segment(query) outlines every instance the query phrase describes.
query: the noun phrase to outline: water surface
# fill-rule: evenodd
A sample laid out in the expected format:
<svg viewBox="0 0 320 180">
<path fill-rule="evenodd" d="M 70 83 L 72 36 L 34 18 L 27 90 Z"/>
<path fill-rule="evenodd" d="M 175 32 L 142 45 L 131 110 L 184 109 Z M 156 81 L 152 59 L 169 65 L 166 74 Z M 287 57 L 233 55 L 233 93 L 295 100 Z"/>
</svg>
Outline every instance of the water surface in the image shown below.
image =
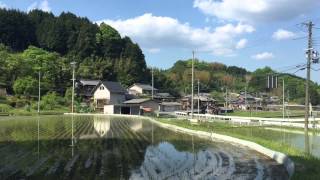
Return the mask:
<svg viewBox="0 0 320 180">
<path fill-rule="evenodd" d="M 0 154 L 2 158 L 0 162 L 0 179 L 121 179 L 287 179 L 287 175 L 283 166 L 268 158 L 254 151 L 244 147 L 216 141 L 209 141 L 192 136 L 163 129 L 146 120 L 103 116 L 47 116 L 43 117 L 8 117 L 0 119 Z"/>
</svg>

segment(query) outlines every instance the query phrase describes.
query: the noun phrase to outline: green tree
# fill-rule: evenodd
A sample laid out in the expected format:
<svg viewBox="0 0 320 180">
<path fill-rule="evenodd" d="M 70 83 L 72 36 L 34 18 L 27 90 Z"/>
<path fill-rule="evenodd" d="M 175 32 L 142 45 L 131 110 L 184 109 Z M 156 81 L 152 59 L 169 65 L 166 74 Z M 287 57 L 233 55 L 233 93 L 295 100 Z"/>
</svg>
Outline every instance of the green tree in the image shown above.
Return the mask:
<svg viewBox="0 0 320 180">
<path fill-rule="evenodd" d="M 26 96 L 35 95 L 37 92 L 38 86 L 37 88 L 38 83 L 37 80 L 33 79 L 31 76 L 27 76 L 27 77 L 18 78 L 14 83 L 13 87 L 14 91 L 17 95 L 22 95 Z"/>
</svg>

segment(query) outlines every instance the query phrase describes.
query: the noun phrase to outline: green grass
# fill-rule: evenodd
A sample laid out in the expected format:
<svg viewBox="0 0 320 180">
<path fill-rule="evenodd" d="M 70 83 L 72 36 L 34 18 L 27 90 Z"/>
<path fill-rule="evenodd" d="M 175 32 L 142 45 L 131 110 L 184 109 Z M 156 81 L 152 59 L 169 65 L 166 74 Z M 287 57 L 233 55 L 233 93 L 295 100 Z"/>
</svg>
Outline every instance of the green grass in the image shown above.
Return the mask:
<svg viewBox="0 0 320 180">
<path fill-rule="evenodd" d="M 251 111 L 253 112 L 247 111 L 236 111 L 232 113 L 228 113 L 225 115 L 233 116 L 250 117 L 255 117 L 272 118 L 282 118 L 282 111 Z M 289 117 L 291 118 L 295 118 L 304 117 L 304 111 L 300 111 L 294 110 L 296 111 L 290 111 Z M 287 115 L 286 116 L 287 118 Z"/>
<path fill-rule="evenodd" d="M 22 108 L 15 108 L 3 114 L 14 116 L 31 116 L 38 115 L 38 114 L 37 110 L 30 109 L 32 110 L 28 111 L 26 109 Z M 58 109 L 48 110 L 41 110 L 40 113 L 42 115 L 59 115 L 65 113 L 69 111 L 68 108 L 56 108 Z"/>
<path fill-rule="evenodd" d="M 283 143 L 276 142 L 271 138 L 276 138 L 277 134 L 271 134 L 267 132 L 262 131 L 262 129 L 258 127 L 247 127 L 249 126 L 241 127 L 234 127 L 229 124 L 221 122 L 207 122 L 194 125 L 187 120 L 167 119 L 161 118 L 156 119 L 161 122 L 171 124 L 190 129 L 217 133 L 234 137 L 254 142 L 259 144 L 263 146 L 286 154 L 294 161 L 295 165 L 295 172 L 292 178 L 297 180 L 304 179 L 304 180 L 311 179 L 319 179 L 320 175 L 320 159 L 304 153 L 302 151 Z M 262 134 L 259 136 L 254 136 L 250 135 L 250 131 L 254 131 L 259 134 Z"/>
</svg>

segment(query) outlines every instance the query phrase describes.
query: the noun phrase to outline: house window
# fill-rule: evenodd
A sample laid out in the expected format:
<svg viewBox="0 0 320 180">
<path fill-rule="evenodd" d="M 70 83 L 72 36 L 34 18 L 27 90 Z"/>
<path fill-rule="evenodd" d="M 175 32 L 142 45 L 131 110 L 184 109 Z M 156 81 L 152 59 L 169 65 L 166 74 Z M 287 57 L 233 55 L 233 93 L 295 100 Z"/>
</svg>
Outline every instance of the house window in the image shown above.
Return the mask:
<svg viewBox="0 0 320 180">
<path fill-rule="evenodd" d="M 101 90 L 104 90 L 104 87 L 102 86 L 101 85 L 99 89 Z"/>
</svg>

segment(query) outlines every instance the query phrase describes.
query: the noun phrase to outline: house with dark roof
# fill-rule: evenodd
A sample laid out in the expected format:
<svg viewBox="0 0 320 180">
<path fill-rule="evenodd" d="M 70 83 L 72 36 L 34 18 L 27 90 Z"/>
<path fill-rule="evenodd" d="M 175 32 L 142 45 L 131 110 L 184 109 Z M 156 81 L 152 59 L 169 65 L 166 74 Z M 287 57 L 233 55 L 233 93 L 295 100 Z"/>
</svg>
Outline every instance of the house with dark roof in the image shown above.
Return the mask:
<svg viewBox="0 0 320 180">
<path fill-rule="evenodd" d="M 89 80 L 81 79 L 76 82 L 76 87 L 77 95 L 84 98 L 85 99 L 90 99 L 93 95 L 93 90 L 100 82 L 100 80 Z"/>
<path fill-rule="evenodd" d="M 97 85 L 93 90 L 94 93 L 93 94 L 94 104 L 95 108 L 99 110 L 103 110 L 104 106 L 107 105 L 112 105 L 121 104 L 125 101 L 125 97 L 126 91 L 121 85 L 119 82 L 106 81 L 102 81 L 97 84 Z"/>
<path fill-rule="evenodd" d="M 158 93 L 158 89 L 155 88 L 147 84 L 136 83 L 134 84 L 128 88 L 128 90 L 129 94 L 138 95 L 151 95 L 152 93 L 152 88 L 155 95 L 156 94 Z"/>
<path fill-rule="evenodd" d="M 123 104 L 128 105 L 135 105 L 140 106 L 140 110 L 141 109 L 145 112 L 154 112 L 159 110 L 159 103 L 151 99 L 144 98 L 146 99 L 133 99 L 123 102 Z"/>
</svg>

